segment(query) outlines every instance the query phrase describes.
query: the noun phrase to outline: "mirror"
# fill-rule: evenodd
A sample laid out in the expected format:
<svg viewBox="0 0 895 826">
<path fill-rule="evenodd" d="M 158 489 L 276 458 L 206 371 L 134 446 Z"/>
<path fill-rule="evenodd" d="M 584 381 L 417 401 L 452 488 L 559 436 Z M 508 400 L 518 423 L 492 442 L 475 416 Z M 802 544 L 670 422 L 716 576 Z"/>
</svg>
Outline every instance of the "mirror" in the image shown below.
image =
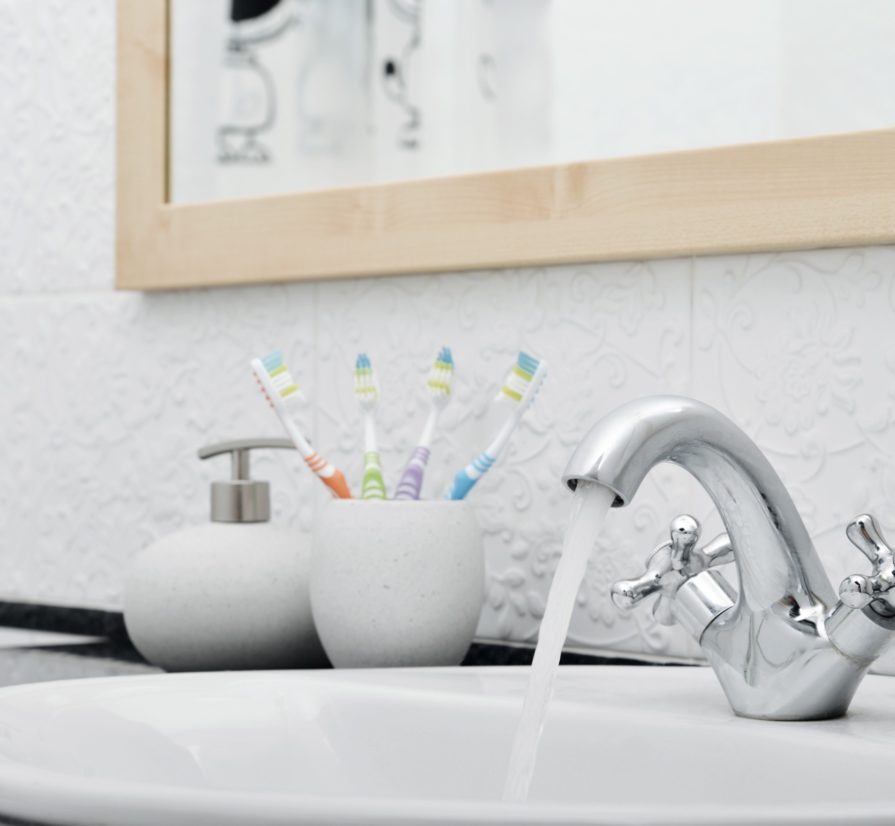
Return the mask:
<svg viewBox="0 0 895 826">
<path fill-rule="evenodd" d="M 895 101 L 890 82 L 895 73 L 895 5 L 885 0 L 634 0 L 170 0 L 170 201 L 180 203 L 308 191 L 432 177 L 888 127 L 895 122 Z"/>
<path fill-rule="evenodd" d="M 156 289 L 537 266 L 556 264 L 893 243 L 895 222 L 895 100 L 888 87 L 895 61 L 895 6 L 885 0 L 632 0 L 624 3 L 605 0 L 117 0 L 116 283 L 120 289 Z"/>
</svg>

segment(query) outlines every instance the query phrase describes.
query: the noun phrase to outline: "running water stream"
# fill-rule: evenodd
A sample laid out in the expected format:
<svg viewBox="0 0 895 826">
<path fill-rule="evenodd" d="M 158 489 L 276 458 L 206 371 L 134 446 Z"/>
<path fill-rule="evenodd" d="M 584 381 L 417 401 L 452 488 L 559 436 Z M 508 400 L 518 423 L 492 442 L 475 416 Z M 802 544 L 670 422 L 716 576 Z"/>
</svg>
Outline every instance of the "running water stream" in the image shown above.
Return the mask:
<svg viewBox="0 0 895 826">
<path fill-rule="evenodd" d="M 539 743 L 562 649 L 569 627 L 577 593 L 582 582 L 594 543 L 615 496 L 614 492 L 600 485 L 580 481 L 575 493 L 570 521 L 565 538 L 561 557 L 550 588 L 545 614 L 542 621 L 521 717 L 516 732 L 504 789 L 503 800 L 519 802 L 526 800 L 535 768 Z"/>
</svg>

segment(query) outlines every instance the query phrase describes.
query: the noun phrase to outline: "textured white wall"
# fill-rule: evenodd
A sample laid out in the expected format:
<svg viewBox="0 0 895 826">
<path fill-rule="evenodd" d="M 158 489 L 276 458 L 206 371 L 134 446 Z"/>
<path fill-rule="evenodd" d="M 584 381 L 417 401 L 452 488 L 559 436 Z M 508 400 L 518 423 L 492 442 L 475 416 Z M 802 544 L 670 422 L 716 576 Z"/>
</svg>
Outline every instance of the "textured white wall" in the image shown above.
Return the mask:
<svg viewBox="0 0 895 826">
<path fill-rule="evenodd" d="M 479 632 L 484 636 L 532 639 L 558 553 L 569 504 L 558 475 L 578 439 L 598 417 L 626 399 L 654 392 L 690 393 L 719 406 L 754 436 L 786 480 L 835 578 L 860 567 L 862 558 L 846 544 L 841 527 L 858 510 L 873 507 L 895 538 L 895 250 L 887 248 L 657 261 L 145 295 L 113 292 L 113 143 L 114 33 L 112 0 L 30 3 L 0 0 L 0 323 L 0 448 L 0 596 L 112 607 L 120 605 L 122 576 L 134 554 L 158 536 L 206 517 L 208 480 L 227 475 L 226 463 L 205 467 L 193 455 L 198 446 L 219 438 L 279 432 L 247 372 L 246 357 L 281 344 L 315 405 L 307 414 L 308 431 L 356 481 L 360 470 L 359 428 L 351 395 L 351 362 L 359 347 L 369 351 L 381 373 L 384 399 L 381 424 L 386 473 L 392 485 L 422 424 L 426 404 L 420 386 L 436 347 L 449 342 L 458 360 L 458 393 L 444 420 L 448 435 L 434 457 L 428 492 L 438 494 L 452 469 L 481 447 L 494 421 L 489 400 L 518 347 L 550 359 L 553 373 L 505 459 L 480 485 L 473 500 L 486 533 L 489 593 Z M 704 496 L 674 468 L 654 472 L 632 506 L 613 515 L 590 567 L 573 623 L 573 643 L 661 655 L 695 653 L 681 633 L 654 625 L 647 612 L 621 617 L 606 599 L 610 582 L 636 568 L 677 512 L 688 509 L 707 522 L 707 533 L 719 527 Z M 308 531 L 326 493 L 292 456 L 273 455 L 257 461 L 257 475 L 274 480 L 276 519 Z"/>
</svg>

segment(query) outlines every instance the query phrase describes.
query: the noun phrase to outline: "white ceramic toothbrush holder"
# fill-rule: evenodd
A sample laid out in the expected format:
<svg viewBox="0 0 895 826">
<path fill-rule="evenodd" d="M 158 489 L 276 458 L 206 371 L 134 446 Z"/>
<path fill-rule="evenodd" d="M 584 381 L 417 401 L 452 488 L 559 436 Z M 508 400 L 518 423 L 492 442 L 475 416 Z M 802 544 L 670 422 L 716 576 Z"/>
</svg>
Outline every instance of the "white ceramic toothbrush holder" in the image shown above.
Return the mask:
<svg viewBox="0 0 895 826">
<path fill-rule="evenodd" d="M 319 637 L 333 666 L 347 668 L 459 665 L 472 642 L 484 600 L 484 555 L 482 534 L 471 508 L 463 501 L 394 501 L 332 500 L 320 515 L 311 561 L 310 590 L 312 612 Z"/>
</svg>

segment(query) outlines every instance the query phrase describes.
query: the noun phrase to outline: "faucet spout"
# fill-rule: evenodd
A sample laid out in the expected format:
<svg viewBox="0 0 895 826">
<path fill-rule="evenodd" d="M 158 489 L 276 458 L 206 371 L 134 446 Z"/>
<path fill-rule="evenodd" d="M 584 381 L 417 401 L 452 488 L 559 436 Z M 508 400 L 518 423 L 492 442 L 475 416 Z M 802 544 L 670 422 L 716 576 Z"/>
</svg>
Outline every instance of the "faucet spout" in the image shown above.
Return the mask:
<svg viewBox="0 0 895 826">
<path fill-rule="evenodd" d="M 708 405 L 684 397 L 658 396 L 632 401 L 606 416 L 585 437 L 566 467 L 562 481 L 574 490 L 581 480 L 601 484 L 615 493 L 614 507 L 628 505 L 652 467 L 661 462 L 677 463 L 696 478 L 712 499 L 724 524 L 739 577 L 739 590 L 736 594 L 716 571 L 706 571 L 661 583 L 676 609 L 662 612 L 664 618 L 676 617 L 696 638 L 717 675 L 734 710 L 740 715 L 770 719 L 819 719 L 843 715 L 866 669 L 887 643 L 895 627 L 895 591 L 887 604 L 888 573 L 893 557 L 866 529 L 860 547 L 882 573 L 869 577 L 853 576 L 842 586 L 845 597 L 839 603 L 798 511 L 778 475 L 755 443 L 730 420 Z M 624 597 L 624 587 L 634 581 L 618 583 L 616 589 Z"/>
<path fill-rule="evenodd" d="M 673 462 L 691 473 L 701 483 L 716 506 L 734 547 L 741 589 L 741 599 L 753 611 L 776 609 L 797 613 L 806 620 L 834 606 L 834 592 L 805 527 L 783 483 L 755 443 L 731 421 L 709 405 L 685 397 L 659 396 L 640 399 L 625 404 L 599 422 L 585 437 L 566 467 L 562 480 L 574 490 L 580 479 L 602 484 L 616 492 L 615 506 L 628 505 L 648 472 L 659 462 Z"/>
</svg>

